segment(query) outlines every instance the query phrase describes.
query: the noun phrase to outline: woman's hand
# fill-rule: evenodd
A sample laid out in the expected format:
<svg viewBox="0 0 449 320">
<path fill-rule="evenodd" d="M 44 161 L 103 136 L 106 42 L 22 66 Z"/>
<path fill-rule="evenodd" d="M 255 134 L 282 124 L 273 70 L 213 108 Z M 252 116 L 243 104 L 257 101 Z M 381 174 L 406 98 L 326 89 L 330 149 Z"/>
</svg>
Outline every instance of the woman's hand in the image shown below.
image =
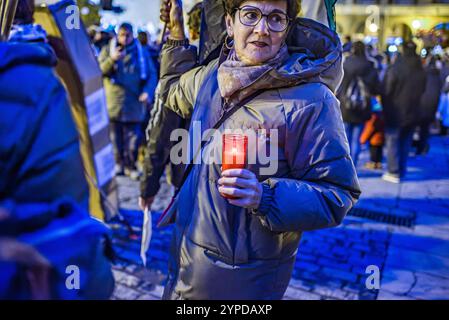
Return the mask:
<svg viewBox="0 0 449 320">
<path fill-rule="evenodd" d="M 155 197 L 151 197 L 147 198 L 139 197 L 139 206 L 142 211 L 145 211 L 147 208 L 148 210 L 150 209 Z"/>
<path fill-rule="evenodd" d="M 219 188 L 219 192 L 223 195 L 235 197 L 237 199 L 228 199 L 228 202 L 233 205 L 249 209 L 257 209 L 261 203 L 263 189 L 261 184 L 254 173 L 245 169 L 231 169 L 222 172 L 222 177 L 218 180 Z"/>
<path fill-rule="evenodd" d="M 175 40 L 185 40 L 186 36 L 184 30 L 184 26 L 182 4 L 182 0 L 164 0 L 161 7 L 160 14 L 160 18 L 163 22 L 167 23 L 167 26 L 170 32 L 170 39 Z"/>
</svg>

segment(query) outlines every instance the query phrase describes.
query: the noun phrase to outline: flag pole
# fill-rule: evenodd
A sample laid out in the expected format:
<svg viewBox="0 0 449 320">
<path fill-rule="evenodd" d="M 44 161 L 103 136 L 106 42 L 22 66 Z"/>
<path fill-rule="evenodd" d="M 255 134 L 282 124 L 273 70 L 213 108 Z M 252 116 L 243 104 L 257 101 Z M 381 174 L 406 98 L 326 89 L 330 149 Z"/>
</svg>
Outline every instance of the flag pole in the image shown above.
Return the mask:
<svg viewBox="0 0 449 320">
<path fill-rule="evenodd" d="M 18 0 L 4 0 L 0 1 L 0 41 L 7 41 L 8 39 L 12 23 L 14 19 L 15 14 L 18 2 Z"/>
</svg>

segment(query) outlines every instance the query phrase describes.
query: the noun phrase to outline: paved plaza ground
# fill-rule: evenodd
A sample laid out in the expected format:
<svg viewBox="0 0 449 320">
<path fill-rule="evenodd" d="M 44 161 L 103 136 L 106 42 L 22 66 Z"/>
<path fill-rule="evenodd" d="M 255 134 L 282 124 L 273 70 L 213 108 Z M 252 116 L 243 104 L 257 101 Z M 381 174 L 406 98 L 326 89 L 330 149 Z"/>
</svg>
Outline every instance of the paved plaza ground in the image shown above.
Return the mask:
<svg viewBox="0 0 449 320">
<path fill-rule="evenodd" d="M 361 154 L 359 176 L 363 194 L 357 206 L 339 227 L 304 233 L 291 282 L 283 299 L 365 299 L 369 300 L 402 299 L 449 299 L 449 138 L 433 137 L 430 142 L 431 146 L 430 153 L 425 156 L 412 157 L 409 162 L 409 174 L 402 184 L 394 184 L 381 180 L 382 171 L 369 171 L 362 168 L 368 157 L 367 150 Z M 161 299 L 167 271 L 167 263 L 172 228 L 153 229 L 153 236 L 148 256 L 148 265 L 145 269 L 140 262 L 140 239 L 129 239 L 127 230 L 120 224 L 112 223 L 115 247 L 119 258 L 113 269 L 117 281 L 113 299 Z M 122 213 L 140 236 L 143 215 L 138 210 L 137 201 L 139 194 L 138 183 L 127 178 L 119 178 L 119 194 Z M 164 182 L 153 206 L 153 226 L 169 201 L 172 189 Z M 366 283 L 371 274 L 369 266 L 380 270 L 380 289 L 368 289 Z"/>
</svg>

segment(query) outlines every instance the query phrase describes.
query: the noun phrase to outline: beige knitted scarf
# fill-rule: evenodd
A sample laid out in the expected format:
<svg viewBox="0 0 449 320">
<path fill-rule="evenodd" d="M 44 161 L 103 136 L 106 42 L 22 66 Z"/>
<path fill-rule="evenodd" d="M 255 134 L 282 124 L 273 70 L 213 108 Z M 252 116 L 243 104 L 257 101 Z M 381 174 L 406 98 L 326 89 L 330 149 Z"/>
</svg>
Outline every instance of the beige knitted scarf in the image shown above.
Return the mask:
<svg viewBox="0 0 449 320">
<path fill-rule="evenodd" d="M 221 95 L 223 98 L 227 99 L 240 90 L 249 86 L 255 82 L 260 77 L 271 70 L 280 66 L 288 57 L 288 49 L 286 45 L 283 45 L 275 57 L 261 65 L 247 65 L 238 59 L 234 49 L 231 50 L 227 58 L 220 66 L 218 70 L 218 83 Z"/>
</svg>

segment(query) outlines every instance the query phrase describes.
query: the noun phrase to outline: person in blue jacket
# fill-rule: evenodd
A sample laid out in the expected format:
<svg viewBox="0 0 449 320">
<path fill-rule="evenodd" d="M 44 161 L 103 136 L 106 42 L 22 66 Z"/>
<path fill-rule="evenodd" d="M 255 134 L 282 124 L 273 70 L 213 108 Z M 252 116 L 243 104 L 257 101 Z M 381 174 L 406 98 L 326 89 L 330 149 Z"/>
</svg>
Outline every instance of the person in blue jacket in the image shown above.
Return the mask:
<svg viewBox="0 0 449 320">
<path fill-rule="evenodd" d="M 88 191 L 79 146 L 79 137 L 72 116 L 66 92 L 54 71 L 56 60 L 55 53 L 47 43 L 45 30 L 33 23 L 34 3 L 30 0 L 20 0 L 17 9 L 8 42 L 0 42 L 0 299 L 107 299 L 111 295 L 114 285 L 107 248 L 108 228 L 88 215 Z M 68 290 L 65 280 L 66 267 L 74 263 L 83 273 L 80 283 L 80 290 Z M 8 39 L 7 31 L 0 38 Z"/>
<path fill-rule="evenodd" d="M 57 63 L 54 51 L 46 42 L 46 32 L 38 25 L 33 24 L 32 9 L 24 10 L 29 1 L 21 1 L 15 19 L 8 42 L 0 42 L 0 198 L 13 198 L 19 202 L 44 202 L 67 196 L 73 199 L 84 208 L 88 210 L 88 190 L 79 148 L 79 137 L 72 116 L 66 92 L 53 70 Z"/>
</svg>

